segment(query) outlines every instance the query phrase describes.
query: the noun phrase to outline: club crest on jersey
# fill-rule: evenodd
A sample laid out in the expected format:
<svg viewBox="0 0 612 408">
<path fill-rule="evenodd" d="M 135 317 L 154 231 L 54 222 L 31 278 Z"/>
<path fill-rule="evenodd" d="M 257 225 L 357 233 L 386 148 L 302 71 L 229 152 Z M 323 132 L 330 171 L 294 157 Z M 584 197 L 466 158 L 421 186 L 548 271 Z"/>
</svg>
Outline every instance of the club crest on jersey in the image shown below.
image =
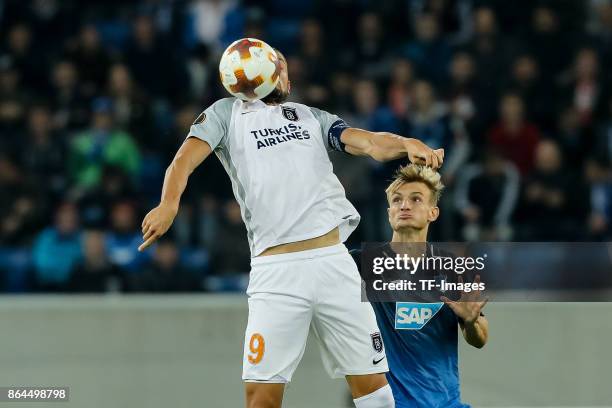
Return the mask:
<svg viewBox="0 0 612 408">
<path fill-rule="evenodd" d="M 383 344 L 380 332 L 371 333 L 372 345 L 374 349 L 377 353 L 381 353 L 383 350 Z"/>
<path fill-rule="evenodd" d="M 203 111 L 195 120 L 193 123 L 193 125 L 200 124 L 204 122 L 206 118 L 206 115 Z"/>
<path fill-rule="evenodd" d="M 281 106 L 282 114 L 287 120 L 293 121 L 297 121 L 299 120 L 296 109 L 292 107 L 285 106 Z"/>
<path fill-rule="evenodd" d="M 442 307 L 444 303 L 427 303 L 405 302 L 396 302 L 395 323 L 395 329 L 400 330 L 420 330 L 437 314 Z"/>
</svg>

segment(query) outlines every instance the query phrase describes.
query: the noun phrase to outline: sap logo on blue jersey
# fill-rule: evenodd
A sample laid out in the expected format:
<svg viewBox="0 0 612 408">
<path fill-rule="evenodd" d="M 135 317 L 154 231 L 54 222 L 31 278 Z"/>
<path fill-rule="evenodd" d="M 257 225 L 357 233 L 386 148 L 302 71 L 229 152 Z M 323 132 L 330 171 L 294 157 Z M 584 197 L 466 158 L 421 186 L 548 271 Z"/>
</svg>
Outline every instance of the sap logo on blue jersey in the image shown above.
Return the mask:
<svg viewBox="0 0 612 408">
<path fill-rule="evenodd" d="M 404 302 L 396 302 L 395 323 L 395 329 L 404 330 L 421 330 L 427 323 L 442 307 L 444 303 L 426 303 Z"/>
</svg>

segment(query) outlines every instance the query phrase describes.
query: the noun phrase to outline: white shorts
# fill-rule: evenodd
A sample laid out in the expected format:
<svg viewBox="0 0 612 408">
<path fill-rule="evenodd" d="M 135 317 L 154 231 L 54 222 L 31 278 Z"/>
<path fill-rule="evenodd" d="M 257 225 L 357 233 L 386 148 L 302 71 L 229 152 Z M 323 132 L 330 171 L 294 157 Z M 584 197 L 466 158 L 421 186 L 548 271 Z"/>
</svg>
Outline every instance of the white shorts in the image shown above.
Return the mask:
<svg viewBox="0 0 612 408">
<path fill-rule="evenodd" d="M 361 301 L 361 280 L 356 266 L 343 243 L 333 246 L 292 253 L 253 258 L 249 284 L 247 291 L 249 308 L 248 324 L 246 329 L 243 362 L 243 381 L 252 382 L 289 383 L 303 355 L 310 327 L 320 345 L 324 365 L 331 378 L 340 378 L 347 375 L 359 375 L 388 372 L 388 367 L 382 340 L 371 305 Z"/>
</svg>

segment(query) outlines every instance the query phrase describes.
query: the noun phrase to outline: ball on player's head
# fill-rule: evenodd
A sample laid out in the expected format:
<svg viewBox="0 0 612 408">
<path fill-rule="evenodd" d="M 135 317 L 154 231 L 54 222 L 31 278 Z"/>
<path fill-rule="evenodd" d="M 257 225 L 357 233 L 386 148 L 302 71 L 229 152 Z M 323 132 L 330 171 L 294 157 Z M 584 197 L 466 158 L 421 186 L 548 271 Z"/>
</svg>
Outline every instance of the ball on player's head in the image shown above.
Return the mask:
<svg viewBox="0 0 612 408">
<path fill-rule="evenodd" d="M 239 99 L 251 101 L 264 98 L 274 90 L 279 81 L 281 68 L 279 58 L 275 50 L 265 42 L 254 38 L 243 38 L 232 43 L 224 52 L 220 61 L 219 67 L 221 82 L 228 92 Z"/>
</svg>

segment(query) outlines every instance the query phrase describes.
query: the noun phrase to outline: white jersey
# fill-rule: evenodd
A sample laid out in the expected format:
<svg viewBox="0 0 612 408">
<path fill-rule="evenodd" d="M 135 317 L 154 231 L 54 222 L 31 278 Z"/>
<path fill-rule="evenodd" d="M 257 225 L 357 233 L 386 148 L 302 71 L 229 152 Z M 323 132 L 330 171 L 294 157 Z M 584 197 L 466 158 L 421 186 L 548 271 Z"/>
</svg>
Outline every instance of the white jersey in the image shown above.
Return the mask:
<svg viewBox="0 0 612 408">
<path fill-rule="evenodd" d="M 329 150 L 344 150 L 339 135 L 347 126 L 341 119 L 326 112 L 302 104 L 286 102 L 280 105 L 267 105 L 261 101 L 245 102 L 236 98 L 226 98 L 217 101 L 201 114 L 191 127 L 188 137 L 195 137 L 207 142 L 217 155 L 231 179 L 234 194 L 240 206 L 248 237 L 252 257 L 259 255 L 266 249 L 276 245 L 318 237 L 339 226 L 340 237 L 343 243 L 359 223 L 360 215 L 346 197 L 344 189 L 334 173 L 328 154 Z"/>
</svg>

